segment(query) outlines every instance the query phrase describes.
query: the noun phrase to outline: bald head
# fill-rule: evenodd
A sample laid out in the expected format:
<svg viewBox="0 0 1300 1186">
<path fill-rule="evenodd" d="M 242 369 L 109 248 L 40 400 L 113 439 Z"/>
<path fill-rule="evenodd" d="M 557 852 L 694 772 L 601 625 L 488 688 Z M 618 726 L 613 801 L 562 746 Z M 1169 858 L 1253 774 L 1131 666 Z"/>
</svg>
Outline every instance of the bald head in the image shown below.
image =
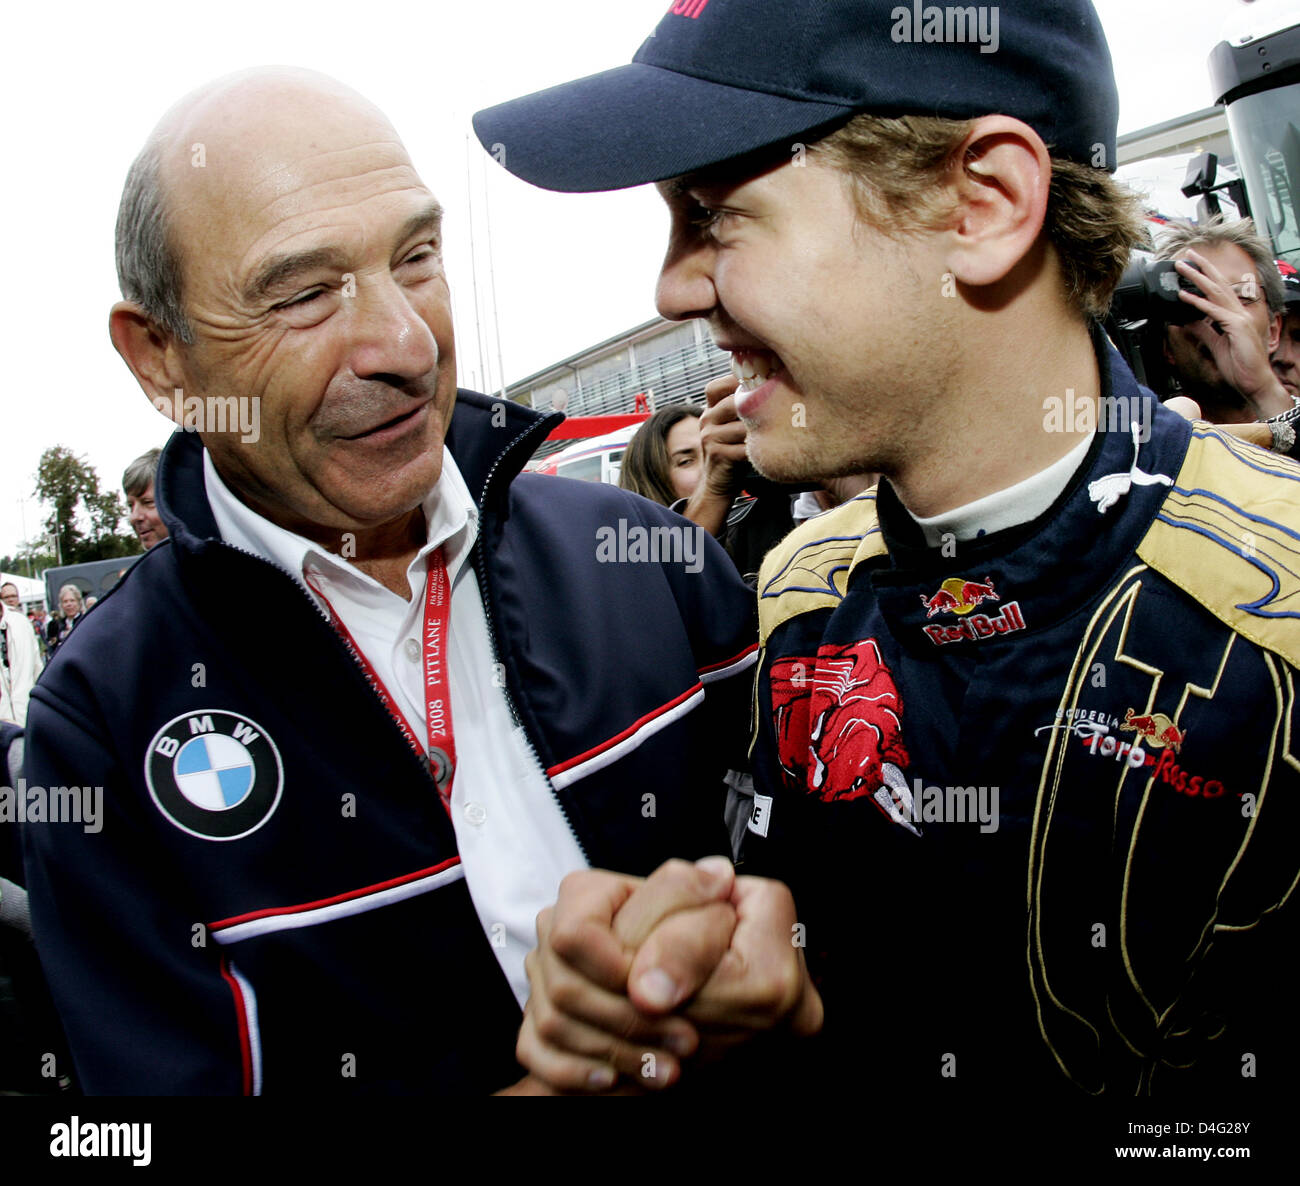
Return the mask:
<svg viewBox="0 0 1300 1186">
<path fill-rule="evenodd" d="M 421 181 L 390 123 L 372 104 L 335 80 L 294 68 L 261 68 L 219 79 L 188 95 L 165 114 L 131 173 L 119 218 L 118 253 L 124 297 L 109 313 L 109 335 L 155 407 L 184 428 L 195 428 L 222 479 L 248 506 L 279 525 L 322 542 L 404 530 L 441 474 L 442 440 L 455 398 L 456 374 L 450 295 L 442 262 L 441 207 Z"/>
<path fill-rule="evenodd" d="M 252 198 L 269 201 L 290 192 L 299 181 L 291 162 L 308 147 L 387 140 L 406 158 L 396 133 L 385 116 L 368 100 L 334 78 L 297 67 L 271 66 L 247 69 L 212 80 L 183 97 L 164 114 L 131 167 L 124 187 L 116 229 L 116 262 L 122 296 L 141 305 L 149 316 L 182 343 L 193 342 L 193 330 L 183 306 L 185 258 L 195 250 L 194 229 L 211 223 L 215 211 L 223 212 L 229 222 L 229 197 L 251 182 L 258 187 Z"/>
</svg>

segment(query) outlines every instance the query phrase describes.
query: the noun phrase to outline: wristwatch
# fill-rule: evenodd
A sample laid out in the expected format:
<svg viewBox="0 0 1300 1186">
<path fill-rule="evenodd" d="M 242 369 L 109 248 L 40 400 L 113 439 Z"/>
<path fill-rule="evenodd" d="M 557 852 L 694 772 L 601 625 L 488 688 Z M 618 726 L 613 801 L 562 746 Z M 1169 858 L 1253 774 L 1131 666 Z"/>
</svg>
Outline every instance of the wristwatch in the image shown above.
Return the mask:
<svg viewBox="0 0 1300 1186">
<path fill-rule="evenodd" d="M 1272 450 L 1293 457 L 1300 457 L 1300 449 L 1297 445 L 1296 425 L 1300 422 L 1300 400 L 1293 396 L 1293 407 L 1282 413 L 1265 421 L 1272 433 Z"/>
</svg>

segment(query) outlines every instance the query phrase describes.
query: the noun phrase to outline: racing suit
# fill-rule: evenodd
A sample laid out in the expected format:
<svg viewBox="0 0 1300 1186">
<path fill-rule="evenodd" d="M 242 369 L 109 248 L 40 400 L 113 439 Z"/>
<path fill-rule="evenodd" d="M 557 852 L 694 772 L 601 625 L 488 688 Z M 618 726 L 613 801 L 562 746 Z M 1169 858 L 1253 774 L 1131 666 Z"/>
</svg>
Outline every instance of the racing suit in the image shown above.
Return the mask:
<svg viewBox="0 0 1300 1186">
<path fill-rule="evenodd" d="M 1032 522 L 968 542 L 930 547 L 888 483 L 801 527 L 766 559 L 759 581 L 761 653 L 753 759 L 757 793 L 746 836 L 746 868 L 790 883 L 827 1010 L 817 1091 L 845 1087 L 977 1094 L 1008 1087 L 1035 1094 L 1264 1096 L 1287 1089 L 1298 1011 L 1284 995 L 1297 938 L 1295 888 L 1300 869 L 1300 741 L 1295 672 L 1300 647 L 1300 466 L 1159 408 L 1114 351 L 1097 338 L 1103 417 L 1083 466 L 1048 511 Z"/>
</svg>

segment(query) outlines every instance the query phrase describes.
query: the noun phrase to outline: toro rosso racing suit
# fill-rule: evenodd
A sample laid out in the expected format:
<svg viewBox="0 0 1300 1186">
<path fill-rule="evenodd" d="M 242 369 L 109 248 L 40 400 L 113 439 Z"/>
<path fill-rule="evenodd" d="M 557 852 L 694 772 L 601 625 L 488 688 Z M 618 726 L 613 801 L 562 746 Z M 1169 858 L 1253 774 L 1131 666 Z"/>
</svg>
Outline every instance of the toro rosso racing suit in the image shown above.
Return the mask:
<svg viewBox="0 0 1300 1186">
<path fill-rule="evenodd" d="M 1034 522 L 954 546 L 929 547 L 887 483 L 799 529 L 766 559 L 759 582 L 761 658 L 754 756 L 756 795 L 745 844 L 748 868 L 791 883 L 828 1013 L 820 1079 L 932 1094 L 1008 1088 L 1037 1093 L 1248 1095 L 1286 1090 L 1298 1012 L 1284 994 L 1297 938 L 1295 889 L 1300 870 L 1300 729 L 1295 668 L 1300 651 L 1300 466 L 1163 410 L 1099 339 L 1103 417 L 1084 465 L 1050 509 Z"/>
</svg>

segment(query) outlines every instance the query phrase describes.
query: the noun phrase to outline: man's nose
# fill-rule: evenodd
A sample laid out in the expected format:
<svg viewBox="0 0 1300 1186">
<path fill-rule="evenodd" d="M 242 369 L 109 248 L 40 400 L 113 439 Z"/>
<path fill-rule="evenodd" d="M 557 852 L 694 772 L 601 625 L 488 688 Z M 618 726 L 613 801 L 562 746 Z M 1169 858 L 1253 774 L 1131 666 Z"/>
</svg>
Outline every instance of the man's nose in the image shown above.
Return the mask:
<svg viewBox="0 0 1300 1186">
<path fill-rule="evenodd" d="M 351 369 L 359 378 L 391 374 L 404 380 L 416 380 L 435 369 L 439 359 L 438 346 L 432 330 L 412 303 L 408 291 L 390 276 L 375 278 L 358 278 L 356 296 L 343 298 L 354 302 L 354 331 L 351 355 Z"/>
<path fill-rule="evenodd" d="M 655 301 L 659 314 L 669 320 L 685 320 L 708 317 L 718 304 L 713 275 L 715 247 L 675 234 L 671 237 L 656 287 Z"/>
</svg>

